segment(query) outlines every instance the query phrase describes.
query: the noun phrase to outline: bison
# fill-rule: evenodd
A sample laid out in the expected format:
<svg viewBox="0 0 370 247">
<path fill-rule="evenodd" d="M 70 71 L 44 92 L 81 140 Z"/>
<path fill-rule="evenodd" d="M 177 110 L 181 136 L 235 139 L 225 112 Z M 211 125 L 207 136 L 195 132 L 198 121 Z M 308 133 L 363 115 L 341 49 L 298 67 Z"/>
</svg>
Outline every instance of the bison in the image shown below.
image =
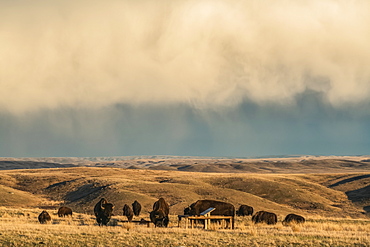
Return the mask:
<svg viewBox="0 0 370 247">
<path fill-rule="evenodd" d="M 237 211 L 236 214 L 239 216 L 246 216 L 253 215 L 253 207 L 246 205 L 241 205 Z"/>
<path fill-rule="evenodd" d="M 235 208 L 232 204 L 224 202 L 212 200 L 199 200 L 192 204 L 188 207 L 184 209 L 184 214 L 187 215 L 195 215 L 199 216 L 200 214 L 201 213 L 211 207 L 215 208 L 215 210 L 211 212 L 211 216 L 212 215 L 235 216 Z"/>
<path fill-rule="evenodd" d="M 98 216 L 98 212 L 101 207 L 102 204 L 107 204 L 108 202 L 105 198 L 101 198 L 99 202 L 94 206 L 94 213 L 96 217 Z"/>
<path fill-rule="evenodd" d="M 67 207 L 60 207 L 57 214 L 58 214 L 59 217 L 61 217 L 70 216 L 68 215 L 72 216 L 72 209 Z"/>
<path fill-rule="evenodd" d="M 42 211 L 38 217 L 39 222 L 42 224 L 44 224 L 51 221 L 51 217 L 48 212 L 44 210 L 45 211 Z"/>
<path fill-rule="evenodd" d="M 277 222 L 277 215 L 274 213 L 263 211 L 259 211 L 259 212 L 252 216 L 252 220 L 255 224 L 260 223 L 265 223 L 270 225 L 278 223 Z"/>
<path fill-rule="evenodd" d="M 128 206 L 130 205 L 125 204 L 123 208 L 123 215 L 127 217 L 128 221 L 131 222 L 133 218 L 134 214 L 134 213 L 130 207 Z"/>
<path fill-rule="evenodd" d="M 167 227 L 169 222 L 169 216 L 168 218 L 169 210 L 169 206 L 165 201 L 163 198 L 161 198 L 153 204 L 153 210 L 150 214 L 150 218 L 156 227 Z"/>
<path fill-rule="evenodd" d="M 212 207 L 216 209 L 209 214 L 211 215 L 230 216 L 234 217 L 235 215 L 235 209 L 234 205 L 231 204 L 226 202 L 211 200 L 199 200 L 192 204 L 188 207 L 184 209 L 184 214 L 187 215 L 194 215 L 198 216 L 204 211 L 211 207 Z M 227 226 L 226 224 L 226 228 L 230 222 L 230 220 L 226 220 Z M 219 220 L 211 220 L 214 221 L 219 222 Z"/>
<path fill-rule="evenodd" d="M 292 224 L 296 224 L 305 223 L 305 218 L 302 216 L 295 214 L 288 214 L 285 218 L 283 222 L 281 223 L 284 225 Z"/>
<path fill-rule="evenodd" d="M 107 225 L 112 215 L 114 206 L 112 203 L 108 203 L 106 199 L 102 198 L 101 198 L 99 202 L 95 205 L 94 209 L 94 213 L 96 217 L 97 222 L 99 226 L 103 225 Z"/>
<path fill-rule="evenodd" d="M 141 211 L 141 205 L 136 199 L 133 204 L 132 202 L 132 204 L 133 212 L 135 216 L 139 216 Z"/>
</svg>

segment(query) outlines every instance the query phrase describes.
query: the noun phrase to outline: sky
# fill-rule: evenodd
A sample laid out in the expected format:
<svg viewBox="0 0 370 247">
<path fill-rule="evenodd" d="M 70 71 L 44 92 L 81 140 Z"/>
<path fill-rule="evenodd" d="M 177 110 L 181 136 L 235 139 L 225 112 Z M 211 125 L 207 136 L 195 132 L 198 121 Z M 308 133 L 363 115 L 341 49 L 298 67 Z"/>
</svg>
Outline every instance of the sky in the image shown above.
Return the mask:
<svg viewBox="0 0 370 247">
<path fill-rule="evenodd" d="M 370 141 L 370 2 L 366 0 L 186 0 L 105 0 L 52 0 L 16 1 L 0 0 L 0 157 L 76 157 L 156 155 L 248 157 L 283 155 L 369 155 Z"/>
</svg>

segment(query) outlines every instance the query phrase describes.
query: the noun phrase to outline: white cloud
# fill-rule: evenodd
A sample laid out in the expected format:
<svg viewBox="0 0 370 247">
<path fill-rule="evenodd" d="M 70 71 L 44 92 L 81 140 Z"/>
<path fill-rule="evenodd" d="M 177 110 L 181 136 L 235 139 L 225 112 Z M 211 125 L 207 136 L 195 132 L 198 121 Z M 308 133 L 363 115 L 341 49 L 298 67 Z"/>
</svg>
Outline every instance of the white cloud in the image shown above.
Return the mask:
<svg viewBox="0 0 370 247">
<path fill-rule="evenodd" d="M 294 102 L 295 96 L 309 89 L 324 93 L 328 102 L 338 107 L 344 104 L 357 104 L 368 100 L 370 93 L 370 42 L 370 1 L 317 0 L 305 1 L 240 1 L 234 0 L 144 1 L 47 1 L 39 0 L 33 1 L 0 1 L 0 110 L 15 113 L 63 107 L 98 108 L 119 103 L 139 105 L 152 104 L 189 104 L 198 108 L 214 108 L 235 106 L 248 99 L 258 103 L 270 102 L 284 104 Z"/>
</svg>

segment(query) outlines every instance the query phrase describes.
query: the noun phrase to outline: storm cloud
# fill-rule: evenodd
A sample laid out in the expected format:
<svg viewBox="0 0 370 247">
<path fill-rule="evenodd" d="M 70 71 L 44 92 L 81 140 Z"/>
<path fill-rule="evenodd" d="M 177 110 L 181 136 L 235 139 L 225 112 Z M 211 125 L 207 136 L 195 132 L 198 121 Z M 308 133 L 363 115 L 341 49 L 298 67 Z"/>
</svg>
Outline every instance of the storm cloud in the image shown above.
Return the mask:
<svg viewBox="0 0 370 247">
<path fill-rule="evenodd" d="M 147 105 L 185 104 L 197 109 L 215 109 L 235 107 L 246 101 L 251 101 L 257 104 L 273 103 L 282 104 L 295 104 L 297 96 L 308 90 L 322 93 L 326 102 L 336 107 L 368 102 L 370 91 L 370 42 L 370 3 L 366 1 L 316 0 L 306 1 L 243 1 L 229 0 L 125 1 L 42 1 L 20 1 L 0 1 L 0 111 L 17 114 L 61 107 L 84 108 L 99 108 L 116 104 Z"/>
<path fill-rule="evenodd" d="M 370 2 L 366 0 L 269 0 L 265 1 L 243 0 L 137 0 L 94 0 L 14 1 L 0 0 L 0 156 L 95 156 L 157 154 L 218 156 L 242 156 L 298 154 L 366 154 L 369 148 L 370 100 Z"/>
</svg>

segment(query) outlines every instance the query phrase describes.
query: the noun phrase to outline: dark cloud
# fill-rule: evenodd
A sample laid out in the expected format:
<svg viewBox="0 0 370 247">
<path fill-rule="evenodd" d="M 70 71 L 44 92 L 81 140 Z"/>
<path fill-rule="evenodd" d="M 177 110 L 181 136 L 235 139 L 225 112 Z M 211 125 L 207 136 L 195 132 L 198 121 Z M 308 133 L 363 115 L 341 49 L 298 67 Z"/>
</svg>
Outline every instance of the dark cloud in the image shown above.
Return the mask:
<svg viewBox="0 0 370 247">
<path fill-rule="evenodd" d="M 289 109 L 274 105 L 258 105 L 252 102 L 246 102 L 231 111 L 209 111 L 205 112 L 193 109 L 186 105 L 182 105 L 162 107 L 133 107 L 129 105 L 118 105 L 95 111 L 66 109 L 55 111 L 46 111 L 26 116 L 1 115 L 0 127 L 1 143 L 0 156 L 106 156 L 129 155 L 156 155 L 160 154 L 214 156 L 235 156 L 240 157 L 253 156 L 299 154 L 326 155 L 350 155 L 367 154 L 370 143 L 369 117 L 359 116 L 346 111 L 334 110 L 315 94 L 308 93 L 297 100 L 297 104 Z"/>
<path fill-rule="evenodd" d="M 367 152 L 369 144 L 370 61 L 370 2 L 365 0 L 351 1 L 330 0 L 288 1 L 273 0 L 261 1 L 218 0 L 106 1 L 77 0 L 36 1 L 0 1 L 0 156 L 96 156 L 154 154 L 231 156 L 247 156 L 285 154 L 362 154 Z"/>
</svg>

